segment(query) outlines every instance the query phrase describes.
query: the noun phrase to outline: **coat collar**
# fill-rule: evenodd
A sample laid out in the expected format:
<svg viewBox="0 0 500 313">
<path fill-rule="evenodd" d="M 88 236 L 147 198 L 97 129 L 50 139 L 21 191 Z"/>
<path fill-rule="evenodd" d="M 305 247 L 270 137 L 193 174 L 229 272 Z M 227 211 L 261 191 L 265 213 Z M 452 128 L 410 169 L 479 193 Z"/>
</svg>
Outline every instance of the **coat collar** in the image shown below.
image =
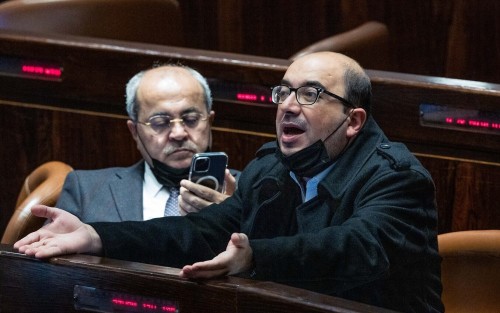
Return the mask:
<svg viewBox="0 0 500 313">
<path fill-rule="evenodd" d="M 388 140 L 373 118 L 370 116 L 360 133 L 344 153 L 337 161 L 333 169 L 318 186 L 318 195 L 322 192 L 327 192 L 332 198 L 337 199 L 341 198 L 347 187 L 350 183 L 357 175 L 364 165 L 376 150 L 380 143 Z"/>
</svg>

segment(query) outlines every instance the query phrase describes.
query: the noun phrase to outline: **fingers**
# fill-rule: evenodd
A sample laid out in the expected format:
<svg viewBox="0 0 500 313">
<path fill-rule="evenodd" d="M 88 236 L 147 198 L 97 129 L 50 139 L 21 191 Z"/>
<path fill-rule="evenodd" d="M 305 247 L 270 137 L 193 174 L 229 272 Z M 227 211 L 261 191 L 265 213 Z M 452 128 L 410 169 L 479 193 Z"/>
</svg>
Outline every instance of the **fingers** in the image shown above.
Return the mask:
<svg viewBox="0 0 500 313">
<path fill-rule="evenodd" d="M 195 270 L 191 268 L 186 268 L 180 271 L 180 277 L 194 279 L 207 279 L 224 276 L 225 276 L 227 271 L 223 270 L 203 271 Z"/>
<path fill-rule="evenodd" d="M 178 202 L 180 215 L 183 216 L 189 213 L 197 212 L 198 210 L 197 208 L 191 205 L 188 201 L 187 197 L 189 197 L 189 191 L 185 191 L 187 190 L 181 186 Z"/>
<path fill-rule="evenodd" d="M 228 196 L 231 196 L 234 192 L 236 189 L 236 180 L 234 176 L 232 175 L 228 169 L 226 169 L 225 172 L 225 189 L 224 194 Z"/>
<path fill-rule="evenodd" d="M 211 204 L 211 203 L 197 196 L 184 187 L 180 187 L 179 204 L 179 210 L 181 215 L 185 215 L 188 213 L 198 212 L 205 207 Z"/>
<path fill-rule="evenodd" d="M 182 188 L 183 187 L 190 192 L 194 196 L 196 196 L 208 202 L 212 203 L 217 197 L 218 192 L 208 187 L 198 184 L 192 182 L 187 180 L 182 180 L 180 184 Z"/>
<path fill-rule="evenodd" d="M 31 209 L 32 214 L 38 217 L 53 219 L 57 214 L 60 209 L 55 208 L 46 206 L 47 205 L 34 205 Z"/>
<path fill-rule="evenodd" d="M 78 236 L 74 237 L 70 235 L 58 235 L 55 237 L 43 239 L 30 245 L 25 246 L 25 250 L 24 252 L 26 255 L 33 256 L 37 258 L 47 258 L 61 255 L 65 254 L 69 254 L 78 253 L 80 249 L 78 248 L 79 246 L 75 243 L 79 242 Z M 81 251 L 86 252 L 87 250 L 83 250 Z M 93 251 L 88 250 L 89 252 Z"/>
<path fill-rule="evenodd" d="M 192 265 L 188 265 L 184 266 L 179 275 L 184 278 L 199 279 L 204 279 L 218 277 L 226 275 L 228 273 L 228 269 L 226 265 L 222 263 L 217 262 L 216 259 L 203 262 L 199 262 Z"/>
<path fill-rule="evenodd" d="M 202 185 L 194 183 L 188 180 L 182 180 L 179 185 L 181 185 L 179 198 L 179 210 L 181 215 L 185 215 L 189 213 L 198 212 L 213 203 L 219 203 L 225 200 L 229 196 L 227 193 L 223 194 L 217 191 Z M 228 171 L 225 173 L 231 177 L 226 177 L 226 181 L 229 187 L 227 191 L 231 194 L 234 192 L 235 186 L 235 179 Z"/>
<path fill-rule="evenodd" d="M 32 243 L 40 241 L 41 236 L 41 232 L 40 231 L 36 231 L 36 232 L 31 233 L 26 236 L 15 243 L 14 244 L 14 248 L 19 250 L 22 253 L 24 253 L 28 245 L 32 244 Z"/>
<path fill-rule="evenodd" d="M 23 238 L 14 243 L 14 248 L 19 250 L 22 254 L 27 249 L 26 245 L 27 246 L 39 241 L 47 235 L 46 230 L 45 232 L 42 227 L 40 230 L 34 232 L 27 235 Z M 51 220 L 55 219 L 60 210 L 56 208 L 49 207 L 44 205 L 34 205 L 31 209 L 32 214 L 38 217 L 46 218 Z"/>
<path fill-rule="evenodd" d="M 187 180 L 182 180 L 181 183 L 179 203 L 182 211 L 187 213 L 199 211 L 209 205 L 215 202 L 216 203 L 220 202 L 219 197 L 224 196 L 220 193 L 207 187 L 191 182 Z"/>
<path fill-rule="evenodd" d="M 64 254 L 58 246 L 48 246 L 48 247 L 41 249 L 36 250 L 34 254 L 32 255 L 35 256 L 37 258 L 47 258 Z"/>
<path fill-rule="evenodd" d="M 248 237 L 242 233 L 233 233 L 228 243 L 226 250 L 222 252 L 211 260 L 206 261 L 184 266 L 179 275 L 185 278 L 210 278 L 225 275 L 230 275 L 243 272 L 251 268 L 252 262 L 252 250 L 249 244 Z"/>
<path fill-rule="evenodd" d="M 14 244 L 14 248 L 18 248 L 19 252 L 24 253 L 30 256 L 34 256 L 38 258 L 43 258 L 50 257 L 55 255 L 60 254 L 61 249 L 53 242 L 55 242 L 54 238 L 49 237 L 42 231 L 38 231 L 30 234 L 21 240 Z"/>
<path fill-rule="evenodd" d="M 249 246 L 249 241 L 247 235 L 243 233 L 233 233 L 231 236 L 231 240 L 232 244 L 239 248 L 243 248 Z"/>
</svg>

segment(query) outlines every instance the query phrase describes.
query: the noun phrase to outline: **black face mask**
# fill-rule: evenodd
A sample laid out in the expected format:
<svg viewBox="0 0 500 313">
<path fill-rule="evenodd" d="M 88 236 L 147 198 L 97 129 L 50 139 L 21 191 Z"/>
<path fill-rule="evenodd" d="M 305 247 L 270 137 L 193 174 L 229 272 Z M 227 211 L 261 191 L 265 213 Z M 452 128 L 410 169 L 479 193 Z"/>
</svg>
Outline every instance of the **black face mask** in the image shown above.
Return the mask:
<svg viewBox="0 0 500 313">
<path fill-rule="evenodd" d="M 176 187 L 180 187 L 180 181 L 183 179 L 187 179 L 189 174 L 189 167 L 185 168 L 174 168 L 167 165 L 153 158 L 151 158 L 153 165 L 151 168 L 152 172 L 157 180 L 161 184 L 167 188 Z"/>
<path fill-rule="evenodd" d="M 313 177 L 335 162 L 329 158 L 325 145 L 322 140 L 319 140 L 311 145 L 289 156 L 285 156 L 280 149 L 276 149 L 276 154 L 284 166 L 290 171 L 301 177 Z"/>
</svg>

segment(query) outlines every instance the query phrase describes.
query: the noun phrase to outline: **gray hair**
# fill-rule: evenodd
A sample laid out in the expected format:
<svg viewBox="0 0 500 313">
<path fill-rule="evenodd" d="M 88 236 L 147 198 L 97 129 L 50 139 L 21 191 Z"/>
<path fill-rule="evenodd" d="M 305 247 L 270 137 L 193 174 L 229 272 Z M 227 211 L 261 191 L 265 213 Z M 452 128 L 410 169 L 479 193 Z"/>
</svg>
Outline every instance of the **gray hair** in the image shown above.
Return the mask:
<svg viewBox="0 0 500 313">
<path fill-rule="evenodd" d="M 142 78 L 150 69 L 144 70 L 138 73 L 131 78 L 126 85 L 126 110 L 130 119 L 135 122 L 138 120 L 139 104 L 137 101 L 137 90 L 139 85 Z M 156 66 L 154 68 L 162 66 L 175 67 L 182 68 L 188 71 L 199 83 L 203 89 L 205 105 L 206 105 L 207 112 L 210 112 L 212 107 L 212 97 L 210 88 L 206 79 L 197 71 L 187 66 L 176 64 L 166 64 L 162 65 Z"/>
</svg>

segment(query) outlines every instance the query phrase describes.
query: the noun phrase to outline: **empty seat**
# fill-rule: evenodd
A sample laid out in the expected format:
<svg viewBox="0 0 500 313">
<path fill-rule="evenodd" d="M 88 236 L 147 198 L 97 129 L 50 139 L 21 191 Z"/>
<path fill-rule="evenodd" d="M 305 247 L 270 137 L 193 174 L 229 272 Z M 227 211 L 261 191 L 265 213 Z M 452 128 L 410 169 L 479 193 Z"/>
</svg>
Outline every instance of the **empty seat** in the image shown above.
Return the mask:
<svg viewBox="0 0 500 313">
<path fill-rule="evenodd" d="M 385 24 L 375 21 L 368 21 L 353 29 L 342 33 L 336 34 L 307 46 L 290 57 L 291 61 L 303 55 L 321 51 L 329 51 L 342 53 L 358 61 L 364 68 L 375 69 L 389 70 L 391 66 L 389 51 L 389 31 Z"/>
<path fill-rule="evenodd" d="M 442 234 L 438 235 L 439 251 L 442 259 L 442 273 L 443 293 L 442 297 L 446 312 L 450 313 L 473 312 L 479 313 L 500 312 L 500 230 L 475 230 L 473 231 L 461 231 Z"/>
<path fill-rule="evenodd" d="M 50 206 L 55 205 L 62 189 L 66 177 L 69 172 L 73 170 L 70 166 L 62 162 L 56 161 L 51 161 L 41 165 L 28 175 L 24 182 L 16 203 L 16 207 L 3 235 L 1 243 L 6 244 L 12 244 L 21 238 L 41 227 L 45 220 L 31 214 L 31 207 L 36 204 L 42 204 Z"/>
</svg>

